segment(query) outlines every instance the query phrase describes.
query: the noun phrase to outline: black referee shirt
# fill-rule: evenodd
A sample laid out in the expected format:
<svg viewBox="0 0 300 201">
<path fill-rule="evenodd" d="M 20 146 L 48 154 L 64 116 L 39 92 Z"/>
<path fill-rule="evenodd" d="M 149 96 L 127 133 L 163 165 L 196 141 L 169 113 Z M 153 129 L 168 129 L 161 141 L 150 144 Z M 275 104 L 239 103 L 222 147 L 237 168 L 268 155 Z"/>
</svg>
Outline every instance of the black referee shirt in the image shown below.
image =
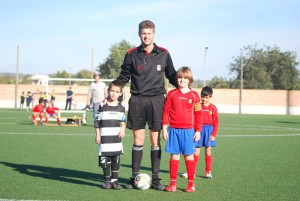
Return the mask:
<svg viewBox="0 0 300 201">
<path fill-rule="evenodd" d="M 117 79 L 125 85 L 131 78 L 131 86 L 130 90 L 132 95 L 154 96 L 164 94 L 166 93 L 164 86 L 164 75 L 172 85 L 177 86 L 176 75 L 176 71 L 173 64 L 171 57 L 168 51 L 164 48 L 158 46 L 154 43 L 154 48 L 149 54 L 143 49 L 142 45 L 131 49 L 126 53 L 119 77 Z"/>
</svg>

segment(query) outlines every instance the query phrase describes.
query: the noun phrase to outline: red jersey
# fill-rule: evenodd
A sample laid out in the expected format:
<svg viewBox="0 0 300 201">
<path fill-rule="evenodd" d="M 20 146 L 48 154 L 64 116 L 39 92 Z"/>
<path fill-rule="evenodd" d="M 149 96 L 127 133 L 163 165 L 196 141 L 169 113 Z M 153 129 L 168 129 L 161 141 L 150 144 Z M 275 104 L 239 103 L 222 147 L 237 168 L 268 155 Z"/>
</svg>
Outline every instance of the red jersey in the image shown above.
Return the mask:
<svg viewBox="0 0 300 201">
<path fill-rule="evenodd" d="M 211 135 L 215 137 L 216 137 L 218 130 L 219 125 L 218 116 L 218 111 L 215 105 L 211 104 L 210 104 L 206 107 L 203 103 L 202 106 L 202 117 L 203 125 L 209 125 L 213 126 L 213 130 Z"/>
<path fill-rule="evenodd" d="M 40 113 L 44 111 L 44 107 L 40 105 L 36 105 L 33 109 L 32 111 L 35 112 Z"/>
<path fill-rule="evenodd" d="M 187 129 L 194 128 L 195 130 L 200 132 L 202 128 L 202 123 L 200 107 L 200 97 L 197 92 L 193 91 L 184 94 L 178 89 L 173 89 L 168 93 L 165 101 L 162 122 L 163 125 L 169 125 L 170 127 Z"/>
<path fill-rule="evenodd" d="M 49 105 L 46 109 L 46 112 L 49 114 L 53 114 L 57 111 L 60 110 L 56 107 L 49 107 Z"/>
</svg>

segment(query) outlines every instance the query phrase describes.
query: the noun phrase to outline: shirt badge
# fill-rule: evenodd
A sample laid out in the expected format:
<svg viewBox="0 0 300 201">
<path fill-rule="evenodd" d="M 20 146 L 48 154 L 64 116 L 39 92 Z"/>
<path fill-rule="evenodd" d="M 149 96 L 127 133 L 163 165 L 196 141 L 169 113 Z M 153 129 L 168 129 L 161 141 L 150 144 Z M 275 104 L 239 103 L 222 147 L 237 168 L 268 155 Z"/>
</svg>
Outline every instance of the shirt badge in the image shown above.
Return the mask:
<svg viewBox="0 0 300 201">
<path fill-rule="evenodd" d="M 161 65 L 157 65 L 157 71 L 161 71 Z"/>
</svg>

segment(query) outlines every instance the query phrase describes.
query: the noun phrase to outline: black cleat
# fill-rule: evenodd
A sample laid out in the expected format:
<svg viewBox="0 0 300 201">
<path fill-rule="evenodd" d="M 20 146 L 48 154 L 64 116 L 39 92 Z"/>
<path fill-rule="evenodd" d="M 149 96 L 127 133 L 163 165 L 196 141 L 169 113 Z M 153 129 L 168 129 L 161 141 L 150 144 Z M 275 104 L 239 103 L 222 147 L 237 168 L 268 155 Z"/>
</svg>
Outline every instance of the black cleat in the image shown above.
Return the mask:
<svg viewBox="0 0 300 201">
<path fill-rule="evenodd" d="M 135 189 L 136 187 L 134 181 L 135 178 L 131 177 L 130 178 L 128 182 L 125 186 L 126 189 Z"/>
<path fill-rule="evenodd" d="M 121 188 L 117 181 L 113 181 L 115 182 L 111 182 L 111 185 L 112 189 L 118 190 L 122 189 Z"/>
<path fill-rule="evenodd" d="M 110 181 L 105 181 L 103 184 L 103 189 L 111 189 L 112 187 L 112 185 Z"/>
<path fill-rule="evenodd" d="M 162 179 L 153 179 L 152 182 L 151 186 L 152 184 L 152 188 L 154 188 L 156 190 L 164 191 L 165 190 L 165 186 L 161 184 L 160 180 Z"/>
</svg>

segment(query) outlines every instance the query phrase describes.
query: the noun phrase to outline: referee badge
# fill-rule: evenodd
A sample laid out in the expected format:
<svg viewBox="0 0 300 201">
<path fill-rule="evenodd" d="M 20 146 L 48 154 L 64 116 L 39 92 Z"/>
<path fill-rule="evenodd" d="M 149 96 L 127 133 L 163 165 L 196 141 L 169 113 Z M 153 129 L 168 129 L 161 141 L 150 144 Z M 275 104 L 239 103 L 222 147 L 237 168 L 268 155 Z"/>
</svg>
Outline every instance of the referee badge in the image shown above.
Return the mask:
<svg viewBox="0 0 300 201">
<path fill-rule="evenodd" d="M 157 65 L 157 71 L 161 71 L 161 65 Z"/>
</svg>

